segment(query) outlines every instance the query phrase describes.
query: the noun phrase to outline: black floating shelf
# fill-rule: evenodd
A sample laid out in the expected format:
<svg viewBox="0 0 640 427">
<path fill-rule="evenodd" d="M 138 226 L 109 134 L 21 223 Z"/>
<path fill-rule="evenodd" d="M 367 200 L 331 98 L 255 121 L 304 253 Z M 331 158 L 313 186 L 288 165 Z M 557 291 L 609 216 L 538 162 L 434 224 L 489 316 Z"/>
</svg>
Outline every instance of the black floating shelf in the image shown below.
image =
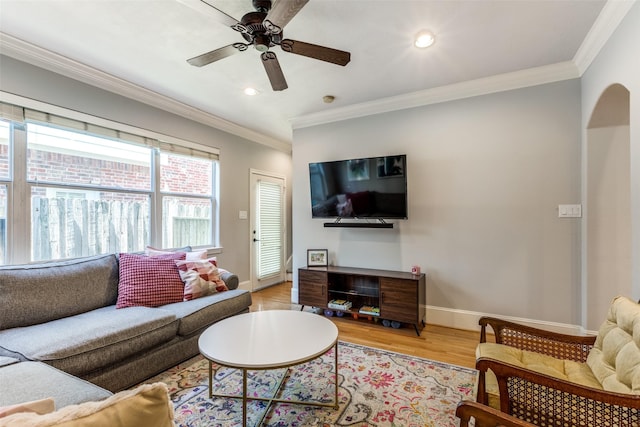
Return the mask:
<svg viewBox="0 0 640 427">
<path fill-rule="evenodd" d="M 393 223 L 363 223 L 357 222 L 359 223 L 351 222 L 328 222 L 323 224 L 325 228 L 381 228 L 388 229 L 393 228 Z"/>
</svg>

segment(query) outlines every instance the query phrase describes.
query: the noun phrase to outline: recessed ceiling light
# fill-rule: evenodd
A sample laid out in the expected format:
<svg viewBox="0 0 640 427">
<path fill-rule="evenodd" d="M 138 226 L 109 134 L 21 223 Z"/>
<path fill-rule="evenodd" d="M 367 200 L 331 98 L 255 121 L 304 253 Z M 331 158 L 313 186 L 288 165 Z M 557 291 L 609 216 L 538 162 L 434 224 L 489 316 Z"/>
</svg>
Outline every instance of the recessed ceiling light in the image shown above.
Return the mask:
<svg viewBox="0 0 640 427">
<path fill-rule="evenodd" d="M 244 89 L 244 94 L 250 96 L 254 96 L 260 93 L 259 92 L 257 89 L 250 87 L 248 87 Z"/>
<path fill-rule="evenodd" d="M 424 30 L 417 33 L 414 43 L 415 46 L 419 48 L 426 48 L 434 44 L 435 41 L 435 37 L 433 33 L 427 30 Z"/>
</svg>

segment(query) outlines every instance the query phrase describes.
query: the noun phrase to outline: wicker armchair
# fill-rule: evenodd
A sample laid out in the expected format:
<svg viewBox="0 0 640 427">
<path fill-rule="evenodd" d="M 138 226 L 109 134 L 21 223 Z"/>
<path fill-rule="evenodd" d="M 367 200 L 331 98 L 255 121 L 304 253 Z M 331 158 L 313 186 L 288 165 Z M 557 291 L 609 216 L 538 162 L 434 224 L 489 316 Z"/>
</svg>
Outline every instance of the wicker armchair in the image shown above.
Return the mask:
<svg viewBox="0 0 640 427">
<path fill-rule="evenodd" d="M 480 372 L 478 392 L 478 402 L 488 404 L 487 383 L 495 376 L 499 398 L 499 409 L 505 413 L 539 426 L 640 426 L 640 395 L 635 391 L 628 393 L 608 391 L 599 383 L 586 362 L 591 351 L 596 345 L 597 336 L 575 336 L 556 333 L 490 317 L 484 317 L 480 320 L 481 334 L 476 367 Z M 493 329 L 496 343 L 526 351 L 522 360 L 540 356 L 539 369 L 533 369 L 506 362 L 493 357 L 483 357 L 482 344 L 487 342 L 487 325 Z M 545 372 L 545 366 L 556 362 L 572 371 L 581 369 L 591 375 L 592 381 L 574 381 Z M 601 332 L 607 332 L 618 327 L 615 322 L 615 310 L 611 310 Z M 520 354 L 513 350 L 506 349 L 507 353 Z"/>
<path fill-rule="evenodd" d="M 458 405 L 456 411 L 456 415 L 460 420 L 460 427 L 469 427 L 471 418 L 474 419 L 475 424 L 470 424 L 476 427 L 530 427 L 534 425 L 527 422 L 511 416 L 490 407 L 471 401 L 461 401 Z"/>
</svg>

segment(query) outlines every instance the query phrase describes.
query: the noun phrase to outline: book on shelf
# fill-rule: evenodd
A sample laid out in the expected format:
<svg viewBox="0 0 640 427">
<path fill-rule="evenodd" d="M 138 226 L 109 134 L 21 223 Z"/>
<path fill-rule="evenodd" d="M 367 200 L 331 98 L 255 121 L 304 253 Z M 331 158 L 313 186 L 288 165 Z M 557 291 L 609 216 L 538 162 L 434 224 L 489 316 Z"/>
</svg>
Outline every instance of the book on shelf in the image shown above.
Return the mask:
<svg viewBox="0 0 640 427">
<path fill-rule="evenodd" d="M 350 301 L 342 299 L 333 299 L 335 300 L 331 300 L 328 304 L 328 307 L 332 309 L 343 310 L 348 310 L 352 307 L 352 303 Z"/>
<path fill-rule="evenodd" d="M 359 313 L 362 314 L 368 315 L 379 316 L 380 314 L 380 308 L 378 307 L 365 305 L 360 308 Z"/>
</svg>

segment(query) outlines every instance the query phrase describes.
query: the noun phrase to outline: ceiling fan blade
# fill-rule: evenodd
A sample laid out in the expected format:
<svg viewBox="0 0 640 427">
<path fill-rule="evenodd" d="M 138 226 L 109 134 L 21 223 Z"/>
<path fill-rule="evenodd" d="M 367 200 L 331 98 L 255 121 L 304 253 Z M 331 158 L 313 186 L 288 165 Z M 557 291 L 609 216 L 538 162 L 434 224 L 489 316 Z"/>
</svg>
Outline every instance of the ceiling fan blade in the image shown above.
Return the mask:
<svg viewBox="0 0 640 427">
<path fill-rule="evenodd" d="M 222 24 L 228 26 L 237 31 L 241 32 L 245 32 L 247 31 L 246 27 L 237 20 L 214 6 L 209 1 L 201 0 L 177 0 L 181 3 L 195 10 L 213 17 L 215 19 Z"/>
<path fill-rule="evenodd" d="M 192 58 L 187 60 L 188 63 L 194 66 L 201 67 L 203 66 L 235 54 L 239 52 L 244 51 L 248 48 L 248 45 L 243 43 L 235 43 L 206 53 Z"/>
<path fill-rule="evenodd" d="M 329 48 L 313 44 L 287 39 L 281 41 L 281 47 L 284 51 L 332 63 L 339 65 L 344 66 L 350 62 L 350 53 L 345 51 Z"/>
<path fill-rule="evenodd" d="M 270 11 L 268 13 L 263 22 L 263 24 L 268 31 L 273 34 L 279 34 L 287 23 L 306 5 L 309 0 L 276 0 Z"/>
<path fill-rule="evenodd" d="M 288 88 L 288 86 L 281 68 L 278 60 L 274 52 L 268 51 L 261 54 L 262 62 L 271 84 L 274 91 L 280 91 Z"/>
</svg>

